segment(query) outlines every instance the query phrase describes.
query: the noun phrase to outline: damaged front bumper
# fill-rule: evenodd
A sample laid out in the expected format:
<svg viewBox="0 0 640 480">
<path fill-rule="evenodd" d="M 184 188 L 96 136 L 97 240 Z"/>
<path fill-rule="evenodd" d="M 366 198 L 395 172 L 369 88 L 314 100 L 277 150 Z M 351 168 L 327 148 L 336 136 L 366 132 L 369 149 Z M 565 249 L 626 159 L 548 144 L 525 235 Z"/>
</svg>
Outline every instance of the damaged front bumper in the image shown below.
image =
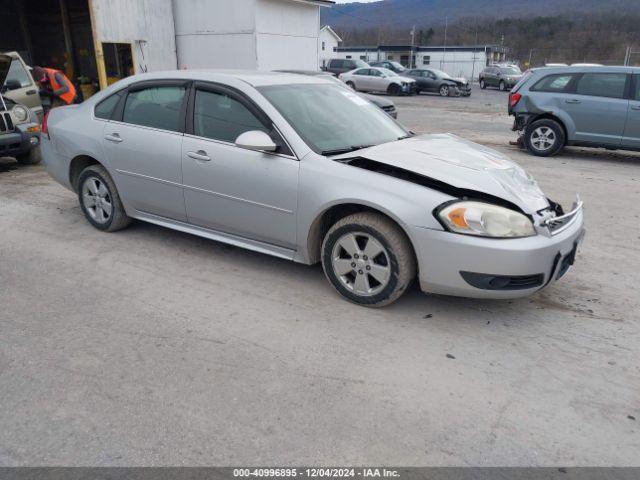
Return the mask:
<svg viewBox="0 0 640 480">
<path fill-rule="evenodd" d="M 40 144 L 40 126 L 36 123 L 18 124 L 12 132 L 0 132 L 0 156 L 13 156 L 27 153 L 33 148 L 37 148 Z"/>
<path fill-rule="evenodd" d="M 527 296 L 545 288 L 562 277 L 575 261 L 576 254 L 584 236 L 582 203 L 555 222 L 550 218 L 540 218 L 537 227 L 538 235 L 524 238 L 502 239 L 478 237 L 419 227 L 412 227 L 410 232 L 418 259 L 420 287 L 424 292 L 475 298 L 504 299 Z"/>
</svg>

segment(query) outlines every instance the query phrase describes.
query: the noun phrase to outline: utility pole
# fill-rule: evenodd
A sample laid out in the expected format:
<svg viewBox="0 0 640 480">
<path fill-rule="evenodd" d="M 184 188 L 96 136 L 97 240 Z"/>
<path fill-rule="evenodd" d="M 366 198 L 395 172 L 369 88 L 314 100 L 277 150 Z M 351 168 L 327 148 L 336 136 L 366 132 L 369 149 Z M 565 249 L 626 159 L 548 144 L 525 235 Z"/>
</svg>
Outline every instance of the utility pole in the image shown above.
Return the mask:
<svg viewBox="0 0 640 480">
<path fill-rule="evenodd" d="M 529 53 L 528 64 L 528 68 L 531 68 L 531 64 L 532 60 L 533 49 L 530 49 Z"/>
<path fill-rule="evenodd" d="M 443 52 L 443 56 L 441 62 L 441 69 L 445 70 L 444 69 L 444 66 L 446 53 L 447 39 L 448 19 L 447 15 L 446 17 L 445 15 L 445 22 L 444 39 Z"/>
<path fill-rule="evenodd" d="M 415 39 L 416 27 L 414 24 L 413 27 L 410 33 L 411 35 L 411 49 L 409 57 L 409 68 L 415 68 L 414 65 L 414 51 Z"/>
<path fill-rule="evenodd" d="M 626 50 L 624 62 L 624 66 L 628 66 L 630 62 L 631 51 L 631 47 L 627 45 Z"/>
</svg>

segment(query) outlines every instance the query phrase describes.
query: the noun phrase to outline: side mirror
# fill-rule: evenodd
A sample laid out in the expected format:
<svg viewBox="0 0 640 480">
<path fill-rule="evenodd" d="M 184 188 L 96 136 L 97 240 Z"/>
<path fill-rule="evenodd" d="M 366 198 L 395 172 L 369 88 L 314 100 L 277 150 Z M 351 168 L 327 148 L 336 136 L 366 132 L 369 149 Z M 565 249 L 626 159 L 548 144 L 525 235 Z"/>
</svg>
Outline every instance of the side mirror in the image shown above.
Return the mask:
<svg viewBox="0 0 640 480">
<path fill-rule="evenodd" d="M 275 152 L 278 148 L 269 135 L 262 131 L 258 130 L 246 132 L 237 137 L 235 144 L 237 147 L 256 151 L 260 151 Z"/>
<path fill-rule="evenodd" d="M 8 91 L 14 90 L 22 88 L 21 84 L 18 80 L 12 79 L 6 81 L 4 85 L 3 90 Z"/>
</svg>

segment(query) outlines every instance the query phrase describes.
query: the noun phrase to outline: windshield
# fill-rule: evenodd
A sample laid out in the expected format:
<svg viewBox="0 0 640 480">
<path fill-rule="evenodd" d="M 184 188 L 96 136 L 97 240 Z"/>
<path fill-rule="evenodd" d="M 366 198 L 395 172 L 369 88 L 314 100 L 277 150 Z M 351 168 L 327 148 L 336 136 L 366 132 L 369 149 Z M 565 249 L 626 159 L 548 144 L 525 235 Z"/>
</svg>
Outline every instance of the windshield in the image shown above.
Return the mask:
<svg viewBox="0 0 640 480">
<path fill-rule="evenodd" d="M 397 76 L 399 75 L 395 72 L 389 69 L 381 67 L 376 68 L 383 73 L 384 73 L 385 76 L 390 77 Z"/>
<path fill-rule="evenodd" d="M 341 86 L 330 84 L 301 84 L 299 85 L 278 85 L 259 87 L 258 89 L 315 152 L 325 155 L 332 155 L 351 151 L 396 140 L 406 137 L 410 134 L 382 110 L 358 94 Z"/>
<path fill-rule="evenodd" d="M 357 68 L 364 68 L 369 67 L 369 64 L 362 60 L 358 59 L 359 60 L 355 60 L 356 69 Z"/>
<path fill-rule="evenodd" d="M 450 75 L 445 72 L 441 71 L 442 70 L 433 69 L 432 72 L 434 72 L 438 77 L 443 78 L 451 78 Z"/>
<path fill-rule="evenodd" d="M 404 66 L 397 62 L 392 61 L 390 62 L 389 62 L 392 66 L 400 71 L 403 71 L 407 69 Z"/>
<path fill-rule="evenodd" d="M 520 69 L 516 67 L 501 67 L 502 72 L 507 75 L 519 75 L 522 73 Z"/>
</svg>

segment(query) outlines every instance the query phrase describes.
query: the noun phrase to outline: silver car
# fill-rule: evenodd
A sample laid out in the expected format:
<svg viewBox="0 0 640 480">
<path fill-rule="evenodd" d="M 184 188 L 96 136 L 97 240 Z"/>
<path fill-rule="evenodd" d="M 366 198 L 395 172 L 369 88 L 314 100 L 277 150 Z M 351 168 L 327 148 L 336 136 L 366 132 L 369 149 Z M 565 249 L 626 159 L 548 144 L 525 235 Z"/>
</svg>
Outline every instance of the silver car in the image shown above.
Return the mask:
<svg viewBox="0 0 640 480">
<path fill-rule="evenodd" d="M 380 92 L 392 95 L 411 94 L 415 93 L 416 87 L 416 81 L 409 77 L 402 76 L 388 69 L 377 67 L 372 67 L 368 68 L 361 68 L 348 72 L 339 75 L 339 79 L 343 81 L 354 90 L 364 92 Z"/>
<path fill-rule="evenodd" d="M 115 84 L 80 105 L 53 109 L 44 121 L 42 146 L 46 168 L 59 183 L 76 192 L 87 220 L 98 229 L 111 232 L 126 227 L 134 218 L 305 264 L 321 262 L 329 282 L 344 297 L 363 306 L 382 306 L 395 301 L 417 277 L 423 291 L 483 298 L 511 298 L 534 293 L 558 280 L 573 262 L 583 233 L 582 203 L 565 213 L 559 205 L 548 200 L 528 173 L 499 153 L 448 134 L 414 136 L 368 100 L 324 78 L 288 74 L 251 72 L 179 71 L 132 76 Z"/>
</svg>

